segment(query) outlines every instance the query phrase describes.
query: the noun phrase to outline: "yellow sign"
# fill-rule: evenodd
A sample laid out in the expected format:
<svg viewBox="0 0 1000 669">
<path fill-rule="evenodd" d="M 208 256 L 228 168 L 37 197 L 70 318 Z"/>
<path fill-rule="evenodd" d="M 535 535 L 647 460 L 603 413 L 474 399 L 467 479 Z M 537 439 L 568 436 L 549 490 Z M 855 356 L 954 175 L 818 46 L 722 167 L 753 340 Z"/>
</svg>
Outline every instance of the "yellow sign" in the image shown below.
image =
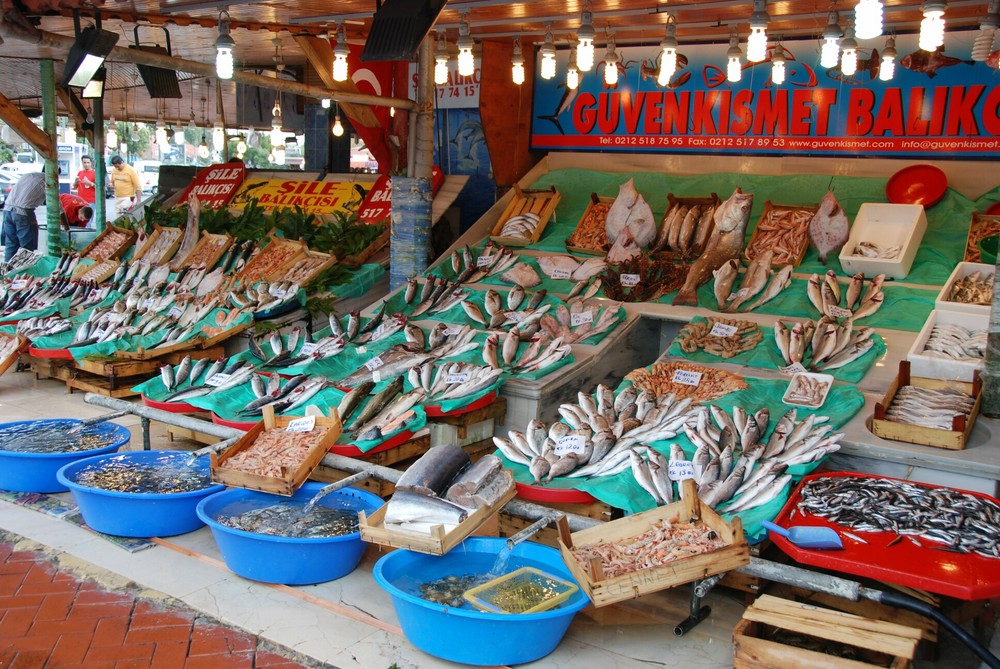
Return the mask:
<svg viewBox="0 0 1000 669">
<path fill-rule="evenodd" d="M 281 179 L 257 179 L 251 178 L 244 181 L 240 189 L 230 201 L 229 206 L 242 208 L 255 198 L 260 206 L 267 210 L 283 208 L 293 209 L 296 205 L 308 213 L 319 214 L 331 214 L 337 211 L 356 211 L 364 199 L 366 193 L 375 182 L 359 182 L 305 181 Z"/>
</svg>

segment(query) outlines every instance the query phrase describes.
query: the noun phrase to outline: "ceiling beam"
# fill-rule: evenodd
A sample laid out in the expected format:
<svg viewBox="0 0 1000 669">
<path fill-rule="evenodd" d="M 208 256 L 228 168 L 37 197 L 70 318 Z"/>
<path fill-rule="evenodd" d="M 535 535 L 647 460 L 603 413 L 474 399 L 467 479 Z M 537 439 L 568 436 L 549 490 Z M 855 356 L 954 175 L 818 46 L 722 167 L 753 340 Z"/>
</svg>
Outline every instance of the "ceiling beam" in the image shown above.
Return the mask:
<svg viewBox="0 0 1000 669">
<path fill-rule="evenodd" d="M 349 79 L 344 82 L 338 82 L 333 79 L 332 72 L 332 63 L 334 59 L 333 49 L 327 39 L 308 36 L 297 36 L 293 39 L 301 49 L 323 83 L 328 88 L 335 91 L 358 92 L 355 83 Z M 340 105 L 352 122 L 367 127 L 377 127 L 381 125 L 370 106 L 348 103 Z"/>
<path fill-rule="evenodd" d="M 52 139 L 23 113 L 14 103 L 0 92 L 0 118 L 6 123 L 21 137 L 45 158 L 55 159 L 54 143 Z"/>
</svg>

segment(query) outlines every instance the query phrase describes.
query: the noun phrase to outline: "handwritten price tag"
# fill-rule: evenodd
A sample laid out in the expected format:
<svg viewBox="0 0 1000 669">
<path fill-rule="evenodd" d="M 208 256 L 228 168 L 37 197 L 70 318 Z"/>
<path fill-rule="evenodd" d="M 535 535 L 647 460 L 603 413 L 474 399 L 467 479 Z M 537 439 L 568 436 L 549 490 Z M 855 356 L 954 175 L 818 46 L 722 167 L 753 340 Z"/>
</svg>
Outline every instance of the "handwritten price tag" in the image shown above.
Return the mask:
<svg viewBox="0 0 1000 669">
<path fill-rule="evenodd" d="M 478 257 L 476 263 L 478 267 L 489 266 L 493 261 L 492 255 L 483 255 Z"/>
<path fill-rule="evenodd" d="M 168 316 L 175 319 L 180 317 L 183 313 L 183 309 L 179 305 L 175 305 L 171 307 L 168 313 Z"/>
<path fill-rule="evenodd" d="M 310 432 L 314 429 L 316 421 L 316 416 L 305 416 L 307 417 L 298 418 L 291 421 L 286 428 L 286 431 L 291 432 Z"/>
<path fill-rule="evenodd" d="M 784 375 L 792 376 L 798 373 L 804 373 L 807 371 L 801 363 L 797 362 L 785 367 L 779 368 L 779 372 Z"/>
<path fill-rule="evenodd" d="M 569 270 L 556 268 L 552 271 L 551 275 L 550 275 L 552 279 L 570 279 L 572 274 Z"/>
<path fill-rule="evenodd" d="M 698 386 L 702 377 L 702 373 L 688 370 L 676 369 L 671 380 L 675 383 L 692 386 Z"/>
<path fill-rule="evenodd" d="M 694 478 L 694 468 L 692 462 L 684 460 L 670 460 L 668 466 L 668 476 L 671 481 L 678 481 Z"/>
<path fill-rule="evenodd" d="M 374 371 L 378 369 L 384 365 L 384 361 L 378 356 L 377 356 L 367 361 L 364 365 L 369 371 Z"/>
<path fill-rule="evenodd" d="M 19 279 L 11 282 L 10 286 L 11 290 L 19 290 L 23 289 L 28 285 L 28 281 L 25 279 Z"/>
<path fill-rule="evenodd" d="M 467 372 L 458 373 L 450 374 L 446 377 L 446 384 L 455 384 L 466 383 L 470 378 L 471 374 Z"/>
<path fill-rule="evenodd" d="M 554 449 L 556 454 L 561 457 L 571 453 L 579 455 L 583 454 L 586 442 L 586 438 L 580 435 L 568 435 L 561 438 L 557 441 Z"/>
<path fill-rule="evenodd" d="M 640 281 L 640 274 L 622 274 L 620 277 L 620 282 L 623 287 L 632 287 L 638 285 Z"/>
<path fill-rule="evenodd" d="M 302 345 L 300 351 L 300 355 L 307 356 L 313 354 L 317 348 L 317 344 L 314 342 L 307 342 Z"/>
<path fill-rule="evenodd" d="M 738 327 L 721 323 L 715 323 L 711 329 L 710 334 L 717 337 L 730 337 L 736 334 L 739 329 Z"/>
<path fill-rule="evenodd" d="M 215 374 L 209 378 L 205 381 L 206 385 L 209 385 L 214 387 L 218 387 L 225 383 L 230 377 L 230 374 L 220 373 Z"/>
<path fill-rule="evenodd" d="M 854 314 L 850 309 L 846 309 L 835 305 L 831 305 L 826 308 L 827 315 L 834 318 L 846 318 L 850 317 Z"/>
<path fill-rule="evenodd" d="M 571 325 L 574 327 L 586 323 L 593 323 L 593 313 L 589 311 L 573 314 L 571 316 Z"/>
<path fill-rule="evenodd" d="M 283 299 L 287 295 L 287 291 L 282 289 L 275 289 L 271 294 L 278 299 Z"/>
<path fill-rule="evenodd" d="M 453 336 L 459 334 L 463 329 L 459 326 L 453 326 L 446 328 L 442 333 L 446 336 Z"/>
</svg>

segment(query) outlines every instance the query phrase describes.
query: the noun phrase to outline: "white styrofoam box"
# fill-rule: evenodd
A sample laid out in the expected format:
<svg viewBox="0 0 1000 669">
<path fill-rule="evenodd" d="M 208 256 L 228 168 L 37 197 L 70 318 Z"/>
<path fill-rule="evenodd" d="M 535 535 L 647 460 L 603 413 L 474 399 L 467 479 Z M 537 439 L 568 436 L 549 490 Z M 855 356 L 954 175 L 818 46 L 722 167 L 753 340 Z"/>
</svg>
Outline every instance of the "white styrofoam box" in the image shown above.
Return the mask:
<svg viewBox="0 0 1000 669">
<path fill-rule="evenodd" d="M 927 226 L 927 220 L 923 205 L 875 203 L 863 203 L 854 221 L 847 244 L 842 249 L 839 256 L 844 271 L 849 274 L 863 273 L 868 278 L 881 274 L 894 279 L 904 279 L 909 272 Z M 862 241 L 869 241 L 884 246 L 901 246 L 900 254 L 892 260 L 853 255 L 853 248 Z"/>
<path fill-rule="evenodd" d="M 912 377 L 919 377 L 955 381 L 972 382 L 977 369 L 982 370 L 985 365 L 985 360 L 974 361 L 970 360 L 955 360 L 942 357 L 933 357 L 923 353 L 935 324 L 951 324 L 960 326 L 968 330 L 987 330 L 989 322 L 989 315 L 978 315 L 961 312 L 942 310 L 932 310 L 927 321 L 911 347 L 907 357 L 910 362 Z"/>
<path fill-rule="evenodd" d="M 989 316 L 991 306 L 988 304 L 984 305 L 956 302 L 947 299 L 954 284 L 960 279 L 979 271 L 981 280 L 993 275 L 995 269 L 995 265 L 980 263 L 960 262 L 953 271 L 949 279 L 944 286 L 936 299 L 935 308 L 939 310 L 957 311 L 974 314 Z"/>
<path fill-rule="evenodd" d="M 431 446 L 450 444 L 462 447 L 491 438 L 495 432 L 495 418 L 489 418 L 466 427 L 466 435 L 464 439 L 459 438 L 457 426 L 429 421 L 428 426 L 430 430 Z M 500 434 L 506 435 L 502 430 Z"/>
</svg>

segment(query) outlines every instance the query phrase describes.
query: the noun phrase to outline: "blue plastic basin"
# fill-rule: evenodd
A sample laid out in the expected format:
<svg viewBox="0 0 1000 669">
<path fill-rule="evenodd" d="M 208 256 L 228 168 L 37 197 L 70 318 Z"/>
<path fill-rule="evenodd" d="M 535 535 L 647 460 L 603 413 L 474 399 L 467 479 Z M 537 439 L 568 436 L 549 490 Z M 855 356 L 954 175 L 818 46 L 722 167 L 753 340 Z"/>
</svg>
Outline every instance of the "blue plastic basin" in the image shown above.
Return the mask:
<svg viewBox="0 0 1000 669">
<path fill-rule="evenodd" d="M 62 467 L 57 473 L 58 480 L 69 488 L 86 523 L 92 529 L 107 534 L 130 537 L 159 537 L 183 534 L 197 529 L 203 525 L 196 512 L 198 501 L 225 488 L 220 484 L 212 484 L 196 491 L 173 493 L 126 493 L 81 485 L 75 480 L 82 469 L 100 464 L 112 458 L 120 458 L 124 461 L 142 464 L 165 462 L 173 466 L 186 466 L 191 456 L 186 452 L 155 450 L 100 455 L 76 461 Z M 209 466 L 207 458 L 198 458 L 190 466 L 207 474 Z"/>
<path fill-rule="evenodd" d="M 110 422 L 104 422 L 90 427 L 91 431 L 108 434 L 113 441 L 107 446 L 99 448 L 61 453 L 34 453 L 9 451 L 3 450 L 3 438 L 2 431 L 7 428 L 30 424 L 36 425 L 40 428 L 61 427 L 69 428 L 81 422 L 75 419 L 46 419 L 48 420 L 19 421 L 0 424 L 0 489 L 21 492 L 31 492 L 46 493 L 65 492 L 69 489 L 57 479 L 57 471 L 65 465 L 74 461 L 97 455 L 116 451 L 130 441 L 130 433 L 127 428 Z"/>
<path fill-rule="evenodd" d="M 580 589 L 558 607 L 544 612 L 525 614 L 497 614 L 433 603 L 416 595 L 419 585 L 445 576 L 487 573 L 506 544 L 505 538 L 471 537 L 443 557 L 400 550 L 387 554 L 376 563 L 373 573 L 378 584 L 390 594 L 402 629 L 408 640 L 422 651 L 447 660 L 474 665 L 511 665 L 533 661 L 551 653 L 561 641 L 575 614 L 590 602 L 585 593 Z M 526 565 L 532 566 L 575 583 L 556 549 L 525 541 L 514 547 L 504 574 Z"/>
<path fill-rule="evenodd" d="M 197 506 L 198 517 L 210 528 L 227 566 L 235 573 L 245 578 L 263 582 L 291 585 L 315 584 L 340 578 L 354 570 L 364 554 L 366 547 L 358 532 L 332 537 L 296 538 L 253 533 L 221 525 L 218 521 L 219 516 L 242 513 L 249 510 L 288 501 L 307 502 L 325 484 L 307 481 L 291 498 L 242 489 L 229 489 L 204 499 Z M 364 510 L 368 516 L 383 505 L 383 500 L 373 493 L 355 488 L 346 488 L 326 495 L 318 503 L 326 507 Z"/>
</svg>

